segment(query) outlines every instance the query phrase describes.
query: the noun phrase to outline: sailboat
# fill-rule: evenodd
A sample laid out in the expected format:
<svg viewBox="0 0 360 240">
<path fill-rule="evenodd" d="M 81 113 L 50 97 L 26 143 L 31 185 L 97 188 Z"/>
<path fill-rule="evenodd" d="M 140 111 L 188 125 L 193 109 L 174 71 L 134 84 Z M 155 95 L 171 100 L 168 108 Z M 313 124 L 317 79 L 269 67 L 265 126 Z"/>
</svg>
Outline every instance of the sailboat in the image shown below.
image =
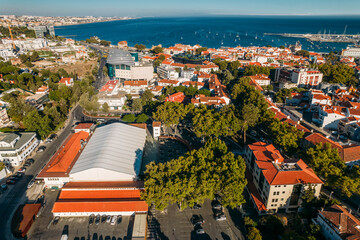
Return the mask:
<svg viewBox="0 0 360 240">
<path fill-rule="evenodd" d="M 255 39 L 257 39 L 257 35 L 256 33 Z"/>
</svg>

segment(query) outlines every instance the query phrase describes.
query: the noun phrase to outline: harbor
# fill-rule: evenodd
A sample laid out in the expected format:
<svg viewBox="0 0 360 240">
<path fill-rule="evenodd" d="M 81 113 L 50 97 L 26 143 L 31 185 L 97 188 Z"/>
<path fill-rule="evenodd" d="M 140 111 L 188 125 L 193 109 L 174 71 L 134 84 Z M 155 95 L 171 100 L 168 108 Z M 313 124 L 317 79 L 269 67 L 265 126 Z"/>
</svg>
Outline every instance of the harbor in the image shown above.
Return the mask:
<svg viewBox="0 0 360 240">
<path fill-rule="evenodd" d="M 281 33 L 264 33 L 264 35 L 274 36 L 278 36 L 296 38 L 304 38 L 312 42 L 333 42 L 352 43 L 356 43 L 360 42 L 360 35 L 358 34 L 354 35 L 350 34 L 329 34 L 331 33 L 325 34 L 327 33 L 319 34 L 312 34 L 308 33 L 304 34 Z"/>
</svg>

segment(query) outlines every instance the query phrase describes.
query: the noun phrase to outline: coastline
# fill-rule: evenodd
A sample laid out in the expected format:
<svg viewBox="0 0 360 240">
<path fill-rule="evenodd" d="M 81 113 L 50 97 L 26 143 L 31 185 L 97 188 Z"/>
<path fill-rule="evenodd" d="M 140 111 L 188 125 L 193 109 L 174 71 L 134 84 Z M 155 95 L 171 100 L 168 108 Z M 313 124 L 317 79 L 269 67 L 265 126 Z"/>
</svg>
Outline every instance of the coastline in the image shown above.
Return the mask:
<svg viewBox="0 0 360 240">
<path fill-rule="evenodd" d="M 100 21 L 88 22 L 84 23 L 70 24 L 54 25 L 54 27 L 70 26 L 74 26 L 87 24 L 98 23 L 108 22 L 119 21 L 124 21 L 129 20 L 140 19 L 140 17 L 136 18 L 133 18 L 119 19 L 104 20 Z"/>
</svg>

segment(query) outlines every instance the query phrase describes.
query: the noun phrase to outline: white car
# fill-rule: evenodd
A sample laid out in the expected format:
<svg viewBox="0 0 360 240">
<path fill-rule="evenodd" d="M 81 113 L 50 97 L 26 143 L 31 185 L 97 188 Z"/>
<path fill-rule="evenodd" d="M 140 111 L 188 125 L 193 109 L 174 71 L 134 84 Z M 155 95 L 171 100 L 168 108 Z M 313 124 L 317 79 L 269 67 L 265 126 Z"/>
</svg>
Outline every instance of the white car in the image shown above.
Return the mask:
<svg viewBox="0 0 360 240">
<path fill-rule="evenodd" d="M 28 185 L 27 187 L 28 189 L 31 188 L 34 184 L 35 183 L 34 180 L 31 180 Z"/>
<path fill-rule="evenodd" d="M 215 220 L 218 221 L 222 221 L 226 220 L 226 218 L 225 214 L 221 214 L 221 215 L 215 217 Z"/>
<path fill-rule="evenodd" d="M 117 216 L 113 216 L 111 220 L 111 225 L 115 225 L 115 224 L 117 220 Z"/>
<path fill-rule="evenodd" d="M 107 216 L 106 222 L 109 223 L 110 223 L 111 220 L 111 216 Z"/>
</svg>

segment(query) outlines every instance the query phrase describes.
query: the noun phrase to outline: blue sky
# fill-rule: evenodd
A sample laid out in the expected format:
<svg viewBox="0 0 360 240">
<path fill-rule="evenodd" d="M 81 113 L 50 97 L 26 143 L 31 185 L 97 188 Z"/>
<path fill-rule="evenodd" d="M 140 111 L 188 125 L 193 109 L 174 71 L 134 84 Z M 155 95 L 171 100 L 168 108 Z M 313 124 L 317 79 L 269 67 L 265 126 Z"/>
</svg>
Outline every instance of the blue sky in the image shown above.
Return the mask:
<svg viewBox="0 0 360 240">
<path fill-rule="evenodd" d="M 0 14 L 33 15 L 58 16 L 132 16 L 140 17 L 147 16 L 177 16 L 216 15 L 360 15 L 360 0 L 292 0 L 175 0 L 101 0 L 103 1 L 95 0 L 0 0 Z"/>
</svg>

